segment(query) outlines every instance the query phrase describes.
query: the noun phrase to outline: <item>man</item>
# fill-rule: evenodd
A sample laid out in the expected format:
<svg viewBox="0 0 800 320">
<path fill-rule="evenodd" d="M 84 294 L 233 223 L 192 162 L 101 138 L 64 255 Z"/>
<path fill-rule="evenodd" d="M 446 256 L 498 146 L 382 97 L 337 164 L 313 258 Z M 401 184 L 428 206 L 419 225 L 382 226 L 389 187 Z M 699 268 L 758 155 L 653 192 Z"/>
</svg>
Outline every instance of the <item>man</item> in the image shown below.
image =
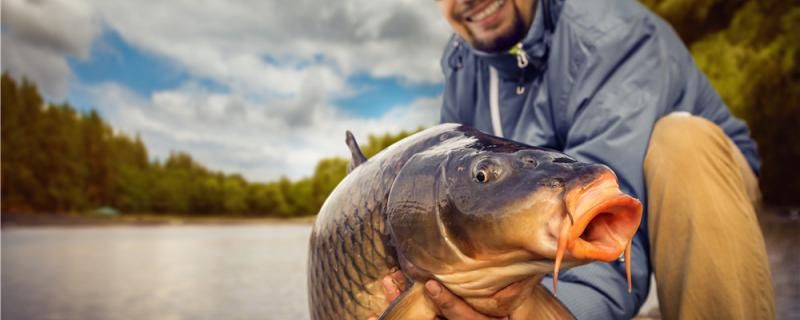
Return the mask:
<svg viewBox="0 0 800 320">
<path fill-rule="evenodd" d="M 618 319 L 634 317 L 648 294 L 650 271 L 655 271 L 662 314 L 666 319 L 698 318 L 733 319 L 774 318 L 773 294 L 765 247 L 752 205 L 758 198 L 756 177 L 759 167 L 756 148 L 744 123 L 732 117 L 721 99 L 694 64 L 688 51 L 669 25 L 634 0 L 438 0 L 441 11 L 455 33 L 448 44 L 441 62 L 446 81 L 441 121 L 462 123 L 517 141 L 560 150 L 584 162 L 604 163 L 616 171 L 623 190 L 644 201 L 647 211 L 632 246 L 633 292 L 628 294 L 623 262 L 593 263 L 563 272 L 559 279 L 558 299 L 579 319 Z M 428 296 L 438 305 L 440 314 L 449 319 L 486 319 L 435 281 L 427 282 Z M 385 281 L 388 292 L 397 292 L 388 277 Z M 541 282 L 552 290 L 552 277 Z"/>
</svg>

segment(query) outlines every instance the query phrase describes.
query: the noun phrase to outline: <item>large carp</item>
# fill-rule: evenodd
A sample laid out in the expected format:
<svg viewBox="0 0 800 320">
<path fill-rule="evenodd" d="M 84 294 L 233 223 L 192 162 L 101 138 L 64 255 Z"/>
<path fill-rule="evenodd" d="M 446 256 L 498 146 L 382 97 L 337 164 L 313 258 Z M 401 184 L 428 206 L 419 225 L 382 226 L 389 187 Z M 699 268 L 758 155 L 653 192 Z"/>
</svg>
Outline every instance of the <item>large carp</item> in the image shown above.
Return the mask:
<svg viewBox="0 0 800 320">
<path fill-rule="evenodd" d="M 570 317 L 570 313 L 539 283 L 545 274 L 553 272 L 555 282 L 560 267 L 571 267 L 594 260 L 614 261 L 623 253 L 630 256 L 630 242 L 640 222 L 642 208 L 639 201 L 620 192 L 614 172 L 602 165 L 581 163 L 564 154 L 495 137 L 465 126 L 444 124 L 422 131 L 396 143 L 367 161 L 348 131 L 347 142 L 353 154 L 352 170 L 330 195 L 320 210 L 311 234 L 308 273 L 310 313 L 312 319 L 366 319 L 379 314 L 382 319 L 433 319 L 436 309 L 425 297 L 422 290 L 425 281 L 434 278 L 479 311 L 492 316 L 509 316 L 513 319 Z M 402 272 L 408 284 L 404 292 L 390 304 L 386 300 L 382 284 L 383 277 L 397 270 Z M 629 257 L 625 258 L 630 283 Z"/>
</svg>

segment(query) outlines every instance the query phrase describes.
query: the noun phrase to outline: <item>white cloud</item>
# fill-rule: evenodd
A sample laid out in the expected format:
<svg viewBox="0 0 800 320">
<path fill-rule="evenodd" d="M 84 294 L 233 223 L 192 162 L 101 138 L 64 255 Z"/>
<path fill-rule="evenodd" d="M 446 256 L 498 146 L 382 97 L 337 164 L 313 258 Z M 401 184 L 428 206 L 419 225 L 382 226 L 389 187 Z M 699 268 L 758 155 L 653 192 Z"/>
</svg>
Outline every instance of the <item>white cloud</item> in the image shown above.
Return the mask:
<svg viewBox="0 0 800 320">
<path fill-rule="evenodd" d="M 89 54 L 92 38 L 96 35 L 97 23 L 89 4 L 76 1 L 44 1 L 4 0 L 2 4 L 2 24 L 3 28 L 2 43 L 3 48 L 2 53 L 3 70 L 9 72 L 17 78 L 25 77 L 38 84 L 45 94 L 56 99 L 63 99 L 67 91 L 68 82 L 72 76 L 66 61 L 67 55 L 85 59 Z"/>
<path fill-rule="evenodd" d="M 290 1 L 270 1 L 256 0 L 229 2 L 215 2 L 198 5 L 196 1 L 116 1 L 96 0 L 95 6 L 104 23 L 121 34 L 124 39 L 150 51 L 168 57 L 185 67 L 197 76 L 219 79 L 244 92 L 262 91 L 266 88 L 284 93 L 297 89 L 296 80 L 302 76 L 292 75 L 293 70 L 268 65 L 263 59 L 268 56 L 281 61 L 314 61 L 316 56 L 323 55 L 328 67 L 345 77 L 358 71 L 378 76 L 397 76 L 410 81 L 438 82 L 440 78 L 438 59 L 449 32 L 434 3 L 411 0 L 361 0 L 321 2 L 308 0 Z"/>
<path fill-rule="evenodd" d="M 392 132 L 436 123 L 441 98 L 420 98 L 409 105 L 397 107 L 378 119 L 361 119 L 344 114 L 333 105 L 334 99 L 359 92 L 347 82 L 354 74 L 365 74 L 375 77 L 397 77 L 408 83 L 440 83 L 439 57 L 450 31 L 440 16 L 435 3 L 417 0 L 279 1 L 249 0 L 205 2 L 186 0 L 163 1 L 159 0 L 3 0 L 3 68 L 18 76 L 24 75 L 36 82 L 47 95 L 60 100 L 69 89 L 85 93 L 113 127 L 129 133 L 139 132 L 152 154 L 164 159 L 172 149 L 186 151 L 211 168 L 243 173 L 254 181 L 272 179 L 282 174 L 295 178 L 309 174 L 320 157 L 349 154 L 343 142 L 344 130 L 349 129 L 363 140 L 369 133 Z M 146 97 L 112 81 L 92 86 L 77 82 L 66 61 L 67 57 L 87 58 L 92 48 L 101 48 L 103 44 L 96 42 L 104 27 L 114 31 L 129 45 L 161 58 L 188 75 L 189 80 L 178 88 L 163 88 Z M 219 84 L 224 90 L 210 91 L 199 84 L 206 81 Z"/>
<path fill-rule="evenodd" d="M 274 179 L 282 175 L 297 178 L 310 175 L 319 158 L 334 156 L 350 156 L 344 141 L 344 130 L 351 130 L 361 142 L 370 134 L 392 132 L 414 129 L 419 126 L 429 126 L 435 124 L 438 118 L 440 98 L 421 98 L 408 105 L 394 108 L 378 119 L 359 119 L 346 116 L 322 100 L 314 112 L 319 115 L 310 118 L 311 123 L 293 124 L 264 111 L 266 106 L 231 95 L 211 93 L 189 87 L 155 93 L 150 97 L 141 97 L 116 84 L 108 83 L 86 88 L 87 92 L 95 97 L 103 107 L 100 111 L 104 118 L 115 124 L 116 128 L 125 132 L 140 134 L 154 157 L 164 159 L 173 151 L 187 151 L 200 162 L 214 169 L 241 173 L 250 179 L 262 181 Z"/>
</svg>

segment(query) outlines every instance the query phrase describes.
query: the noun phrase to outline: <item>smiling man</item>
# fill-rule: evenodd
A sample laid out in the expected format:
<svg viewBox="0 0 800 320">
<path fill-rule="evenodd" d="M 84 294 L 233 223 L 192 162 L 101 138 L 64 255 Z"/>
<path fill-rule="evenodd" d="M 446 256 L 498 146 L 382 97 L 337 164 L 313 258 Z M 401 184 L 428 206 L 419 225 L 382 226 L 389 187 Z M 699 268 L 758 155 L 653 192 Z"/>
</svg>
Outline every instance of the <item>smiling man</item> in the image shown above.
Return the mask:
<svg viewBox="0 0 800 320">
<path fill-rule="evenodd" d="M 666 319 L 689 318 L 730 319 L 774 318 L 773 292 L 764 243 L 753 206 L 758 199 L 757 174 L 760 165 L 754 142 L 750 139 L 746 125 L 731 115 L 670 26 L 634 0 L 438 0 L 437 5 L 455 33 L 447 46 L 441 62 L 446 81 L 441 121 L 462 123 L 517 141 L 562 151 L 582 161 L 606 164 L 617 173 L 623 190 L 644 201 L 647 211 L 632 244 L 633 290 L 628 293 L 623 262 L 593 263 L 561 273 L 557 298 L 579 319 L 618 319 L 634 317 L 647 296 L 651 271 L 655 272 L 662 314 Z M 434 280 L 425 284 L 430 298 L 438 305 L 440 315 L 453 319 L 486 319 Z M 397 292 L 387 276 L 387 292 Z M 552 290 L 552 277 L 542 282 Z"/>
</svg>

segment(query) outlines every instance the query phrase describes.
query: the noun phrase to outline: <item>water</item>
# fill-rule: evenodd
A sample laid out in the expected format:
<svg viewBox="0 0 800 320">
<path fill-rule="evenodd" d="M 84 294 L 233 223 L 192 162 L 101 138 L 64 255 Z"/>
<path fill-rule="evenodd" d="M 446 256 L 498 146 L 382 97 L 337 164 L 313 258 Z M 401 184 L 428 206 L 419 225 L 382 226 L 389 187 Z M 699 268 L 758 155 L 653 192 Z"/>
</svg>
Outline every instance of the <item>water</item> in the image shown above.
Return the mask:
<svg viewBox="0 0 800 320">
<path fill-rule="evenodd" d="M 305 275 L 307 247 L 310 225 L 259 225 L 229 226 L 138 226 L 59 228 L 3 228 L 2 233 L 2 319 L 18 319 L 308 319 Z"/>
</svg>

